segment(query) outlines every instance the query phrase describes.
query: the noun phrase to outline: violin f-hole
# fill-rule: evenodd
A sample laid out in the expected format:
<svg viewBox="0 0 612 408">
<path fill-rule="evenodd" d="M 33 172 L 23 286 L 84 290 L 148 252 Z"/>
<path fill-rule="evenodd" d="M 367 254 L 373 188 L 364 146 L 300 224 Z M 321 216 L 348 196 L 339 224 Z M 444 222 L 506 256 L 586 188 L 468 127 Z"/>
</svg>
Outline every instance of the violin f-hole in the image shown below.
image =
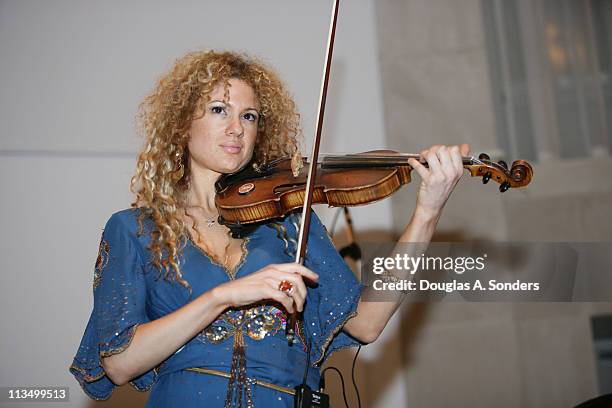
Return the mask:
<svg viewBox="0 0 612 408">
<path fill-rule="evenodd" d="M 276 186 L 273 190 L 274 195 L 280 195 L 286 192 L 291 191 L 296 189 L 300 189 L 304 188 L 304 183 L 297 183 L 293 184 L 284 184 Z"/>
</svg>

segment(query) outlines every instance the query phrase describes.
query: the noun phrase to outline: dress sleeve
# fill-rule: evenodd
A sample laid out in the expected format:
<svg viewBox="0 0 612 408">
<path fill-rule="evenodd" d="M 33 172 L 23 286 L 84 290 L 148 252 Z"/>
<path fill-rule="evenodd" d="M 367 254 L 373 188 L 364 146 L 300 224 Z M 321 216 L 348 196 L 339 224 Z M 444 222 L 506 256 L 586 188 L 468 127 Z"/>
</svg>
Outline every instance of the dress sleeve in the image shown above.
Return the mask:
<svg viewBox="0 0 612 408">
<path fill-rule="evenodd" d="M 108 399 L 116 385 L 107 376 L 101 364 L 101 358 L 122 352 L 129 346 L 138 325 L 149 321 L 146 311 L 146 284 L 144 276 L 144 269 L 135 235 L 129 231 L 124 219 L 115 213 L 108 221 L 103 232 L 95 267 L 93 288 L 94 306 L 78 350 L 70 370 L 79 382 L 87 395 L 96 400 Z M 139 391 L 147 391 L 157 377 L 153 369 L 129 382 Z"/>
<path fill-rule="evenodd" d="M 311 361 L 313 365 L 321 365 L 331 353 L 342 348 L 359 346 L 360 342 L 346 333 L 342 329 L 345 322 L 357 314 L 356 309 L 359 301 L 361 289 L 360 283 L 334 246 L 324 226 L 313 211 L 305 261 L 305 266 L 319 274 L 318 287 L 309 289 L 304 315 L 304 327 L 307 336 L 311 342 Z"/>
</svg>

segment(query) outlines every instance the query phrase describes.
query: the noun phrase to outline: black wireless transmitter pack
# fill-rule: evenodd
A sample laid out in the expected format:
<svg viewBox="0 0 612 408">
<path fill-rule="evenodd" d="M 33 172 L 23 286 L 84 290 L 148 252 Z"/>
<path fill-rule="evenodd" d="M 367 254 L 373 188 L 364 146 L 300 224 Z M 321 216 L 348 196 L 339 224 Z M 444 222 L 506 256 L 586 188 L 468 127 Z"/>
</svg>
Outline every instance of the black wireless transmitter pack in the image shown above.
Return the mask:
<svg viewBox="0 0 612 408">
<path fill-rule="evenodd" d="M 295 387 L 296 392 L 294 398 L 294 408 L 329 408 L 329 396 L 322 392 L 317 391 L 313 391 L 309 386 L 305 384 L 300 385 Z"/>
</svg>

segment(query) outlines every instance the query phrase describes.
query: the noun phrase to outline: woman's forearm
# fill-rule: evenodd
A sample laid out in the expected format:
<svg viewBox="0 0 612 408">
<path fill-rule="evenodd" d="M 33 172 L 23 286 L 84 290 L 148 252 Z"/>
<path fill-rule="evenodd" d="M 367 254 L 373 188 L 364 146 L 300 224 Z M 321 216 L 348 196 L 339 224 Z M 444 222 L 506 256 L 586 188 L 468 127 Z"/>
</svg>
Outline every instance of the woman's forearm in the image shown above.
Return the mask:
<svg viewBox="0 0 612 408">
<path fill-rule="evenodd" d="M 382 302 L 366 302 L 360 299 L 357 309 L 357 315 L 346 322 L 344 329 L 347 333 L 365 343 L 373 342 L 380 334 L 405 297 L 406 296 L 400 292 L 393 294 L 389 294 L 389 300 Z M 393 258 L 397 254 L 419 257 L 427 248 L 431 239 L 441 213 L 431 214 L 417 208 L 405 230 L 400 237 L 396 246 L 389 256 Z M 391 274 L 399 279 L 410 279 L 409 271 L 388 270 Z M 363 291 L 374 290 L 371 288 L 367 288 Z"/>
<path fill-rule="evenodd" d="M 129 345 L 124 351 L 102 359 L 102 364 L 109 378 L 117 385 L 123 385 L 132 379 L 153 368 L 167 358 L 217 318 L 227 307 L 217 287 L 200 296 L 188 304 L 165 316 L 150 322 L 139 325 Z"/>
</svg>

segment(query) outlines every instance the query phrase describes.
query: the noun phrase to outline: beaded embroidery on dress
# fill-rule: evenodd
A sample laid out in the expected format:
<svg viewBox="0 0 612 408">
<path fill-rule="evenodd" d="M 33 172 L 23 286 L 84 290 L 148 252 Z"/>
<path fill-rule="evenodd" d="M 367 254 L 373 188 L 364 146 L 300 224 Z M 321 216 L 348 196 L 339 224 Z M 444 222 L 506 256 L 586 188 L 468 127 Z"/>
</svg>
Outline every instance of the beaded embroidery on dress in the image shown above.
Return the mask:
<svg viewBox="0 0 612 408">
<path fill-rule="evenodd" d="M 101 281 L 102 277 L 102 272 L 105 267 L 108 263 L 109 257 L 110 247 L 107 241 L 102 237 L 99 246 L 98 256 L 96 262 L 94 270 L 93 289 L 95 290 L 99 285 Z"/>
<path fill-rule="evenodd" d="M 232 361 L 225 406 L 229 408 L 233 406 L 241 407 L 244 399 L 248 408 L 253 406 L 251 384 L 248 380 L 246 373 L 246 355 L 244 339 L 245 335 L 254 340 L 261 341 L 267 336 L 284 335 L 287 321 L 286 313 L 272 305 L 262 304 L 246 309 L 229 309 L 197 335 L 197 339 L 204 343 L 219 344 L 233 337 L 234 339 Z M 296 328 L 296 332 L 302 343 L 304 351 L 306 351 L 303 326 L 298 324 Z"/>
</svg>

